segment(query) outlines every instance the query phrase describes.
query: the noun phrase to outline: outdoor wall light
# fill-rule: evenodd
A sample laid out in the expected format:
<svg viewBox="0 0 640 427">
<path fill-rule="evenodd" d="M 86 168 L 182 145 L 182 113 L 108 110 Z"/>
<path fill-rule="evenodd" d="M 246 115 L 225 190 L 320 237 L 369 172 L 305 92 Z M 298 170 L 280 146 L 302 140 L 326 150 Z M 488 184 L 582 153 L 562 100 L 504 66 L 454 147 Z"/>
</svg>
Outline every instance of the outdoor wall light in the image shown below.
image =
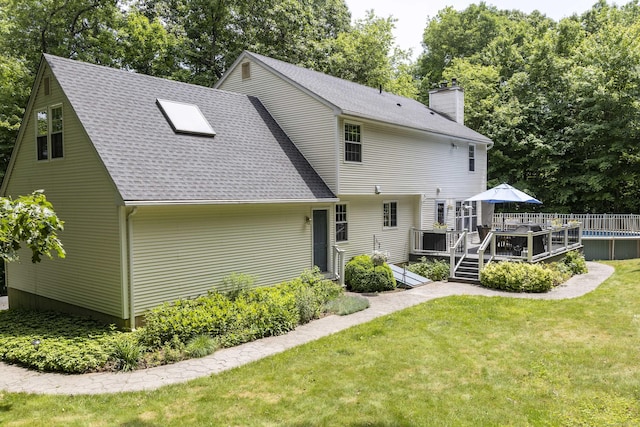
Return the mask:
<svg viewBox="0 0 640 427">
<path fill-rule="evenodd" d="M 451 143 L 451 148 L 452 150 L 456 150 L 458 147 L 455 143 Z"/>
<path fill-rule="evenodd" d="M 381 192 L 381 186 L 379 185 L 375 185 L 374 189 L 375 193 L 376 194 L 380 194 Z"/>
<path fill-rule="evenodd" d="M 305 222 L 308 224 L 312 222 L 311 218 L 309 216 L 305 216 Z"/>
<path fill-rule="evenodd" d="M 41 343 L 39 339 L 35 339 L 31 342 L 35 350 L 38 351 L 40 343 Z"/>
</svg>

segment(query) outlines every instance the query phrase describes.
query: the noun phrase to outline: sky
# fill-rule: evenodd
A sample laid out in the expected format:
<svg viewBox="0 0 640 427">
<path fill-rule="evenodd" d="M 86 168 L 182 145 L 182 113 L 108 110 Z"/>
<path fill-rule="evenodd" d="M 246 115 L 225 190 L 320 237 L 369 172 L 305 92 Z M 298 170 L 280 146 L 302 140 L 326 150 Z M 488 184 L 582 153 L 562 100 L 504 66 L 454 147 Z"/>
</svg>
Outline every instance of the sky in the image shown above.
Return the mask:
<svg viewBox="0 0 640 427">
<path fill-rule="evenodd" d="M 367 10 L 373 9 L 376 15 L 384 18 L 391 16 L 397 19 L 394 34 L 396 38 L 396 44 L 403 49 L 413 48 L 413 58 L 417 57 L 422 51 L 421 43 L 423 30 L 426 26 L 427 19 L 435 17 L 438 11 L 450 6 L 459 11 L 466 9 L 469 5 L 474 3 L 479 4 L 480 0 L 473 1 L 469 0 L 345 0 L 351 12 L 353 19 L 360 19 L 364 17 Z M 526 13 L 536 10 L 557 21 L 574 13 L 580 14 L 590 9 L 598 0 L 485 0 L 486 4 L 509 10 L 516 9 Z M 618 2 L 609 0 L 608 4 L 626 4 L 628 0 Z"/>
</svg>

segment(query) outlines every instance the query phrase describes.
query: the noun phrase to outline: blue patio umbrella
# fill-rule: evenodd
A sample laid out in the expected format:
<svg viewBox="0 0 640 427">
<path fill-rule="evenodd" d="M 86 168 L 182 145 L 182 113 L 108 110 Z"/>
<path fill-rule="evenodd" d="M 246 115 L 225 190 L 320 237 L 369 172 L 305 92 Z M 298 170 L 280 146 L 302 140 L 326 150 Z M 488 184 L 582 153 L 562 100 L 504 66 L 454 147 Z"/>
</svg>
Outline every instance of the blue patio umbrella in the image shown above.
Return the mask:
<svg viewBox="0 0 640 427">
<path fill-rule="evenodd" d="M 500 203 L 519 203 L 542 204 L 542 202 L 527 194 L 505 183 L 504 183 L 485 191 L 465 200 L 465 202 L 479 201 L 493 204 Z"/>
</svg>

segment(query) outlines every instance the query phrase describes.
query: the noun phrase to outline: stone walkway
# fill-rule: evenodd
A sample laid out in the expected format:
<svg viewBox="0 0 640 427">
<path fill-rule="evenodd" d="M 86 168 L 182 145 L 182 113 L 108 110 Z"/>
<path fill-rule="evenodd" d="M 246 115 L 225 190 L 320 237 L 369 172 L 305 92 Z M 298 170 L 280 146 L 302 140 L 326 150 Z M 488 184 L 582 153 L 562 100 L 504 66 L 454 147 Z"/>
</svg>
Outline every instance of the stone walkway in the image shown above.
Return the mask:
<svg viewBox="0 0 640 427">
<path fill-rule="evenodd" d="M 374 319 L 432 299 L 454 295 L 476 295 L 539 299 L 565 299 L 581 296 L 595 289 L 613 273 L 613 268 L 606 265 L 588 262 L 589 274 L 577 276 L 546 294 L 518 294 L 494 291 L 473 285 L 451 282 L 434 282 L 414 289 L 368 297 L 370 302 L 370 308 L 347 316 L 329 316 L 299 327 L 286 335 L 266 338 L 231 348 L 220 350 L 207 357 L 188 360 L 169 365 L 125 373 L 104 372 L 75 375 L 36 372 L 19 367 L 0 363 L 0 390 L 11 392 L 24 392 L 40 394 L 63 394 L 67 395 L 113 393 L 129 391 L 151 390 L 170 384 L 185 382 L 197 378 L 211 375 L 246 364 Z"/>
</svg>

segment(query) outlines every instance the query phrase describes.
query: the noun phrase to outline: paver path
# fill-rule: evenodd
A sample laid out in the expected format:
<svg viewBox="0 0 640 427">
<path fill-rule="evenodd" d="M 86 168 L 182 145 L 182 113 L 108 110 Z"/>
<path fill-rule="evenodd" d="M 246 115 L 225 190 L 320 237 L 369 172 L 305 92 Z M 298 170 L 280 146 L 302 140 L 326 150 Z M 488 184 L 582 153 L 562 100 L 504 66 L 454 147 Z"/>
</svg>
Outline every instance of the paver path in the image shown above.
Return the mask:
<svg viewBox="0 0 640 427">
<path fill-rule="evenodd" d="M 102 372 L 79 375 L 70 375 L 37 372 L 0 362 L 0 390 L 44 394 L 94 394 L 155 389 L 165 385 L 184 382 L 189 380 L 214 374 L 255 361 L 393 312 L 436 298 L 454 295 L 476 295 L 539 299 L 565 299 L 581 296 L 593 290 L 613 273 L 613 268 L 606 265 L 588 262 L 589 273 L 571 278 L 567 283 L 544 294 L 518 294 L 495 291 L 473 285 L 451 282 L 435 282 L 406 291 L 389 293 L 369 297 L 370 308 L 347 316 L 329 316 L 299 327 L 286 335 L 267 338 L 222 350 L 204 358 L 188 360 L 169 365 L 125 373 Z"/>
</svg>

